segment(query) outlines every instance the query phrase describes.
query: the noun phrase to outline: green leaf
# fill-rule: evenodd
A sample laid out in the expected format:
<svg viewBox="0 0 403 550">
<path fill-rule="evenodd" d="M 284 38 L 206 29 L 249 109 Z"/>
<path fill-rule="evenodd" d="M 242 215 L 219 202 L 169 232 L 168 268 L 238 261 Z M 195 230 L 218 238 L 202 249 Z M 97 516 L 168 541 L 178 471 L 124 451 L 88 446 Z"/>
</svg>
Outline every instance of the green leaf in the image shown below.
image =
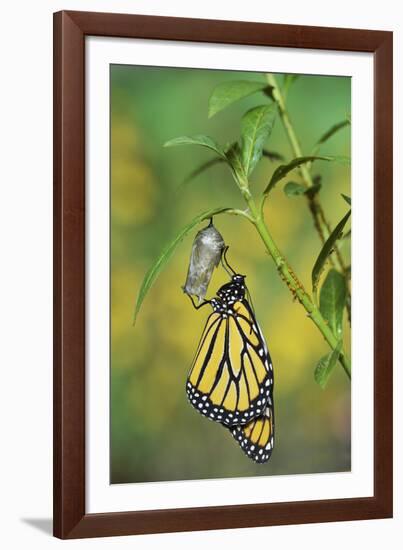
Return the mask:
<svg viewBox="0 0 403 550">
<path fill-rule="evenodd" d="M 350 165 L 351 163 L 351 159 L 349 156 L 337 155 L 335 156 L 330 156 L 329 159 L 340 164 L 345 165 Z"/>
<path fill-rule="evenodd" d="M 333 135 L 346 126 L 350 125 L 350 121 L 346 119 L 334 125 L 326 132 L 321 136 L 316 145 L 320 145 L 324 143 L 333 136 Z"/>
<path fill-rule="evenodd" d="M 316 296 L 318 286 L 320 277 L 323 270 L 326 262 L 332 251 L 335 243 L 341 237 L 344 227 L 350 216 L 351 212 L 350 210 L 343 218 L 335 228 L 332 232 L 323 246 L 314 265 L 312 272 L 312 287 L 314 296 Z"/>
<path fill-rule="evenodd" d="M 263 149 L 262 156 L 265 157 L 274 162 L 275 161 L 284 161 L 284 157 L 283 155 L 279 153 L 274 151 L 270 151 L 266 149 Z"/>
<path fill-rule="evenodd" d="M 220 157 L 216 157 L 204 163 L 190 173 L 186 177 L 178 187 L 178 189 L 189 184 L 192 180 L 205 171 L 211 167 L 217 164 L 224 162 L 224 160 Z"/>
<path fill-rule="evenodd" d="M 244 183 L 247 179 L 244 168 L 242 160 L 242 154 L 240 146 L 238 142 L 234 142 L 231 146 L 226 153 L 227 160 L 232 170 L 235 179 L 239 182 Z"/>
<path fill-rule="evenodd" d="M 284 186 L 284 193 L 289 197 L 297 196 L 305 194 L 306 190 L 306 187 L 302 184 L 291 181 Z"/>
<path fill-rule="evenodd" d="M 208 219 L 215 215 L 231 210 L 230 208 L 225 208 L 221 207 L 206 211 L 196 217 L 180 231 L 173 241 L 167 246 L 165 248 L 157 259 L 148 270 L 143 280 L 139 291 L 137 297 L 134 316 L 134 322 L 135 324 L 142 303 L 147 293 L 150 289 L 161 272 L 169 261 L 177 247 L 187 234 L 197 225 L 204 220 Z"/>
<path fill-rule="evenodd" d="M 208 117 L 210 118 L 231 104 L 254 93 L 261 91 L 265 91 L 272 86 L 267 85 L 265 82 L 240 80 L 236 81 L 226 82 L 218 85 L 213 91 L 209 100 Z"/>
<path fill-rule="evenodd" d="M 330 376 L 336 364 L 340 354 L 342 346 L 342 341 L 340 340 L 334 350 L 325 356 L 321 358 L 315 369 L 314 376 L 316 382 L 317 382 L 323 390 L 326 386 Z"/>
<path fill-rule="evenodd" d="M 197 135 L 193 136 L 183 136 L 167 141 L 164 145 L 164 147 L 169 147 L 183 145 L 199 145 L 207 148 L 213 151 L 217 154 L 223 159 L 226 160 L 225 152 L 224 151 L 219 144 L 216 143 L 213 139 L 208 136 L 202 135 Z"/>
<path fill-rule="evenodd" d="M 328 161 L 332 159 L 330 157 L 312 156 L 308 156 L 304 157 L 298 157 L 294 159 L 289 163 L 284 165 L 280 165 L 274 172 L 264 192 L 265 196 L 273 189 L 275 185 L 285 177 L 289 172 L 305 163 L 311 162 L 317 160 L 324 160 Z"/>
<path fill-rule="evenodd" d="M 242 144 L 241 148 L 242 158 L 242 162 L 246 176 L 249 176 L 262 156 L 264 142 L 265 143 L 272 131 L 277 110 L 274 104 L 270 105 L 264 105 L 256 107 L 248 111 L 242 118 L 241 129 Z"/>
<path fill-rule="evenodd" d="M 343 198 L 347 203 L 347 204 L 351 205 L 351 197 L 348 196 L 342 193 L 341 195 Z"/>
<path fill-rule="evenodd" d="M 345 278 L 342 274 L 334 269 L 330 269 L 321 288 L 319 309 L 337 339 L 341 338 L 342 334 L 342 328 L 344 308 L 346 303 L 347 291 Z"/>
</svg>

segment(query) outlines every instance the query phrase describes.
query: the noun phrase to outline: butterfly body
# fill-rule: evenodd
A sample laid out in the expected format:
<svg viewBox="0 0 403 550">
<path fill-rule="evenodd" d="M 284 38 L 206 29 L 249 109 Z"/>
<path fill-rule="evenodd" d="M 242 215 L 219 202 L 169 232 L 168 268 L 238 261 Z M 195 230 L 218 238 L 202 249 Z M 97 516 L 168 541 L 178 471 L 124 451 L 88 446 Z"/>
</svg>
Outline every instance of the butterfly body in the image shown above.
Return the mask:
<svg viewBox="0 0 403 550">
<path fill-rule="evenodd" d="M 245 276 L 234 274 L 231 280 L 219 289 L 216 297 L 210 300 L 213 311 L 208 318 L 187 380 L 186 389 L 189 401 L 196 410 L 211 420 L 221 423 L 229 428 L 248 424 L 253 419 L 262 415 L 271 399 L 273 386 L 273 368 L 265 340 L 256 320 L 252 309 L 246 297 Z"/>
</svg>

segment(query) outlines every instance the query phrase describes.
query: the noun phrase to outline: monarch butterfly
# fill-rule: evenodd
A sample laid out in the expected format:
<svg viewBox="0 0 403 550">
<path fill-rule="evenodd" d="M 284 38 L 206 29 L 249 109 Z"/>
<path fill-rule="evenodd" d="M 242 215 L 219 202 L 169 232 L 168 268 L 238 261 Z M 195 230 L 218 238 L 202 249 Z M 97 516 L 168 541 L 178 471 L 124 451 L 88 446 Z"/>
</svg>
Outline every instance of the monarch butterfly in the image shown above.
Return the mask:
<svg viewBox="0 0 403 550">
<path fill-rule="evenodd" d="M 208 418 L 229 427 L 247 425 L 254 419 L 263 415 L 267 407 L 272 407 L 273 367 L 266 343 L 246 294 L 250 296 L 245 284 L 245 276 L 237 273 L 230 267 L 226 259 L 225 251 L 223 257 L 231 274 L 231 281 L 223 285 L 217 292 L 217 296 L 198 305 L 193 304 L 196 309 L 210 303 L 213 311 L 208 318 L 187 379 L 186 388 L 189 401 L 199 412 Z"/>
<path fill-rule="evenodd" d="M 231 433 L 247 456 L 259 463 L 267 462 L 271 456 L 274 445 L 274 412 L 272 398 L 269 398 L 268 405 L 262 415 L 255 418 L 246 425 L 240 425 L 230 428 Z"/>
</svg>

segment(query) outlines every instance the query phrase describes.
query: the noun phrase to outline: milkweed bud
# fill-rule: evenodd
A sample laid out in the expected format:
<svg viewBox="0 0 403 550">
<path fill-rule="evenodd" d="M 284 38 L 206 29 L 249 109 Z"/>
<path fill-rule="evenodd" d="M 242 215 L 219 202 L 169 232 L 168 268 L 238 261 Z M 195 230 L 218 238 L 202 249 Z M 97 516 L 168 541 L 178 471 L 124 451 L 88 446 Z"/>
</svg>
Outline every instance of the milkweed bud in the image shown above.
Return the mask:
<svg viewBox="0 0 403 550">
<path fill-rule="evenodd" d="M 183 290 L 187 294 L 199 297 L 199 303 L 204 299 L 214 268 L 218 266 L 225 246 L 223 238 L 214 226 L 211 218 L 209 225 L 197 233 L 193 243 L 187 277 Z"/>
</svg>

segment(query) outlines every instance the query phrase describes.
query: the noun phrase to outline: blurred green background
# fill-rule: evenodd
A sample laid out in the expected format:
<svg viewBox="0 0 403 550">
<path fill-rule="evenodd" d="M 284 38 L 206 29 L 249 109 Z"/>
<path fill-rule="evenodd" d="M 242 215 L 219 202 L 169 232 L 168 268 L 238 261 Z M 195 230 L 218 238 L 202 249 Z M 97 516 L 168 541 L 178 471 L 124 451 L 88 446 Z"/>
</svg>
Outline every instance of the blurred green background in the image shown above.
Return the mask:
<svg viewBox="0 0 403 550">
<path fill-rule="evenodd" d="M 329 350 L 322 337 L 280 279 L 256 232 L 243 217 L 217 216 L 214 223 L 230 246 L 229 260 L 242 273 L 246 273 L 257 316 L 267 340 L 275 368 L 276 446 L 269 463 L 258 466 L 245 456 L 231 435 L 218 424 L 206 420 L 187 403 L 185 381 L 208 313 L 207 308 L 195 312 L 181 288 L 185 280 L 194 233 L 181 244 L 170 263 L 146 297 L 135 328 L 132 324 L 135 300 L 144 274 L 163 248 L 187 222 L 203 210 L 220 206 L 243 207 L 242 200 L 226 166 L 215 166 L 184 188 L 177 190 L 186 175 L 213 155 L 205 149 L 196 147 L 162 148 L 164 142 L 180 135 L 207 134 L 224 144 L 238 138 L 241 116 L 248 108 L 267 102 L 261 93 L 245 99 L 207 120 L 208 96 L 217 84 L 230 79 L 264 79 L 261 74 L 189 69 L 179 69 L 112 65 L 111 73 L 111 483 L 117 483 L 345 471 L 350 469 L 350 382 L 338 364 L 326 389 L 322 390 L 314 381 L 313 374 L 317 361 Z M 318 138 L 334 124 L 346 118 L 350 111 L 350 78 L 302 76 L 290 88 L 287 104 L 304 153 L 309 154 Z M 309 291 L 312 267 L 321 246 L 303 197 L 286 198 L 280 184 L 266 203 L 266 220 L 277 243 Z M 312 173 L 323 175 L 322 202 L 334 227 L 348 208 L 339 193 L 350 194 L 350 167 L 336 162 L 317 162 Z M 338 133 L 323 146 L 321 154 L 350 156 L 350 126 Z M 267 147 L 283 154 L 288 162 L 292 156 L 282 125 L 278 119 Z M 261 192 L 276 164 L 264 158 L 252 176 L 254 193 Z M 228 277 L 220 268 L 214 273 L 208 296 L 213 294 Z M 349 351 L 350 335 L 346 325 L 345 349 Z M 295 170 L 287 180 L 299 181 Z M 349 249 L 343 249 L 348 264 Z"/>
</svg>

